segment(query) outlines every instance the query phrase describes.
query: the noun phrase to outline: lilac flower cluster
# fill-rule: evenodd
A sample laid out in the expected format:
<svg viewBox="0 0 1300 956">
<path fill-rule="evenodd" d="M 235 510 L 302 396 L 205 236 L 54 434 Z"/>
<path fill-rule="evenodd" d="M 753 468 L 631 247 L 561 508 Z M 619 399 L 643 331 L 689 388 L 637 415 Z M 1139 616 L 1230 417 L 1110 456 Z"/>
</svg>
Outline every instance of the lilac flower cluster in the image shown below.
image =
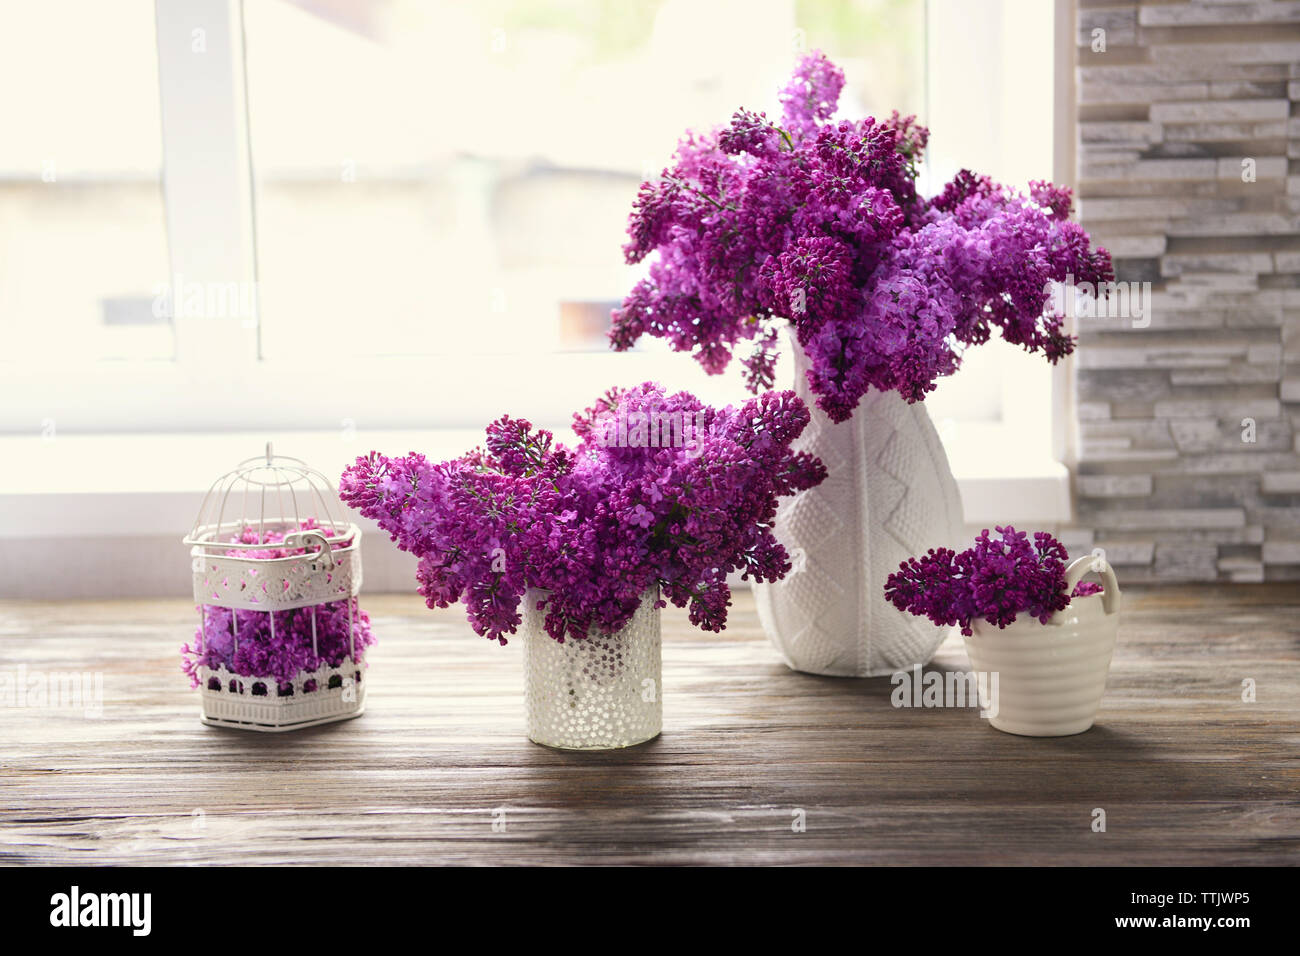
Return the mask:
<svg viewBox="0 0 1300 956">
<path fill-rule="evenodd" d="M 544 590 L 545 628 L 553 639 L 584 638 L 591 627 L 610 632 L 626 624 L 648 590 L 658 585 L 662 599 L 690 608 L 691 623 L 714 632 L 724 628 L 730 599 L 727 576 L 734 569 L 763 582 L 779 579 L 791 568 L 788 556 L 771 532 L 778 498 L 818 484 L 826 476 L 821 461 L 788 447 L 810 421 L 808 409 L 792 392 L 769 392 L 738 407 L 710 408 L 685 391 L 668 396 L 660 385 L 647 383 L 625 391 L 612 391 L 573 420 L 580 443 L 571 450 L 526 421 L 504 417 L 488 426 L 485 445 L 462 458 L 434 464 L 415 452 L 395 459 L 373 452 L 346 469 L 339 484 L 342 499 L 387 530 L 402 549 L 419 556 L 418 587 L 431 608 L 463 602 L 474 631 L 503 643 L 522 621 L 518 606 L 527 588 Z M 671 421 L 700 423 L 691 441 L 623 441 L 629 419 L 638 423 Z"/>
<path fill-rule="evenodd" d="M 220 666 L 237 675 L 275 680 L 279 692 L 286 692 L 296 676 L 326 666 L 338 668 L 349 654 L 349 606 L 350 602 L 357 665 L 364 662 L 364 649 L 374 643 L 368 615 L 353 599 L 288 610 L 271 612 L 233 609 L 204 605 L 203 624 L 196 634 L 194 644 L 182 646 L 183 668 L 196 688 L 200 683 L 199 666 L 215 669 Z M 312 616 L 316 618 L 316 652 L 313 651 Z M 233 633 L 231 615 L 236 619 Z M 274 614 L 274 629 L 269 619 Z"/>
<path fill-rule="evenodd" d="M 1009 526 L 995 528 L 1001 539 L 993 539 L 985 528 L 977 538 L 973 547 L 958 553 L 946 548 L 931 549 L 924 557 L 907 559 L 886 581 L 885 597 L 899 609 L 930 618 L 938 626 L 960 625 L 964 635 L 972 634 L 972 621 L 982 619 L 1003 629 L 1023 612 L 1045 624 L 1054 613 L 1067 607 L 1071 598 L 1098 594 L 1100 586 L 1092 582 L 1080 582 L 1071 594 L 1067 594 L 1065 570 L 1068 553 L 1058 540 L 1046 532 L 1035 532 L 1032 545 L 1027 535 Z"/>
<path fill-rule="evenodd" d="M 1031 182 L 1028 197 L 964 170 L 932 200 L 917 196 L 916 167 L 929 135 L 912 117 L 830 122 L 845 77 L 823 54 L 805 56 L 782 95 L 783 117 L 779 126 L 760 113 L 739 110 L 728 125 L 706 134 L 688 133 L 661 178 L 641 185 L 629 222 L 625 259 L 634 264 L 657 252 L 647 273 L 613 314 L 612 347 L 627 350 L 645 333 L 667 339 L 676 350 L 692 352 L 708 373 L 720 373 L 742 345 L 746 381 L 755 392 L 772 385 L 778 325 L 786 319 L 810 360 L 809 383 L 821 408 L 835 421 L 846 420 L 868 389 L 895 390 L 909 401 L 919 400 L 959 366 L 964 347 L 986 342 L 995 326 L 1006 340 L 1056 361 L 1075 347 L 1058 314 L 1047 314 L 1051 282 L 1112 280 L 1110 256 L 1069 219 L 1071 191 L 1043 182 Z"/>
<path fill-rule="evenodd" d="M 375 643 L 368 616 L 353 599 L 281 611 L 234 610 L 212 605 L 202 606 L 202 623 L 196 631 L 194 643 L 182 645 L 182 668 L 195 688 L 200 685 L 199 667 L 224 667 L 234 675 L 275 680 L 278 693 L 287 693 L 298 673 L 314 671 L 323 666 L 338 667 L 355 647 L 355 663 L 364 665 L 364 649 Z M 252 547 L 227 551 L 228 556 L 270 560 L 305 553 L 303 548 L 283 548 L 284 532 L 246 527 L 229 542 L 245 544 Z M 307 519 L 299 525 L 303 531 L 320 527 L 314 519 Z M 349 605 L 352 618 L 352 636 L 349 640 Z M 313 616 L 316 637 L 313 651 Z"/>
</svg>

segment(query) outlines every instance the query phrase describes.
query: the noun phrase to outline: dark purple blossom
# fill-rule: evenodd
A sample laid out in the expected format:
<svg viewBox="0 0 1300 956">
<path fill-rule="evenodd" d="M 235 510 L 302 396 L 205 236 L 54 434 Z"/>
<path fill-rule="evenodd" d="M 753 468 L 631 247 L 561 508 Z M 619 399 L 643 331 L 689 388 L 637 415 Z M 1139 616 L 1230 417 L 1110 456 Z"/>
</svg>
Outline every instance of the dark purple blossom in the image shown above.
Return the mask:
<svg viewBox="0 0 1300 956">
<path fill-rule="evenodd" d="M 778 126 L 761 113 L 739 110 L 727 125 L 708 133 L 688 133 L 660 180 L 642 185 L 630 217 L 625 255 L 630 264 L 650 258 L 649 271 L 612 315 L 611 346 L 627 350 L 645 333 L 666 339 L 675 350 L 690 352 L 711 375 L 724 371 L 739 348 L 746 382 L 755 392 L 771 386 L 777 326 L 788 321 L 809 358 L 809 383 L 824 411 L 835 421 L 846 420 L 869 389 L 893 390 L 915 402 L 958 368 L 965 347 L 986 342 L 995 328 L 1004 339 L 1055 362 L 1075 347 L 1059 316 L 1049 312 L 1050 282 L 1104 282 L 1114 278 L 1109 255 L 1069 219 L 1071 191 L 1038 180 L 1030 183 L 1028 197 L 964 169 L 931 201 L 918 196 L 914 182 L 929 133 L 913 117 L 832 122 L 844 78 L 840 69 L 818 53 L 805 57 L 780 95 L 784 113 Z"/>
<path fill-rule="evenodd" d="M 1001 538 L 991 538 L 987 528 L 977 537 L 974 546 L 959 553 L 946 548 L 931 549 L 924 557 L 907 559 L 886 581 L 885 596 L 898 609 L 929 618 L 938 626 L 960 625 L 964 635 L 971 635 L 973 621 L 983 620 L 1002 628 L 1014 622 L 1023 612 L 1045 624 L 1053 614 L 1069 605 L 1071 598 L 1096 594 L 1102 589 L 1093 582 L 1082 582 L 1068 595 L 1065 572 L 1068 553 L 1058 540 L 1046 532 L 1035 532 L 1031 544 L 1028 535 L 1009 526 L 995 528 Z"/>
<path fill-rule="evenodd" d="M 664 600 L 689 609 L 692 623 L 706 630 L 722 630 L 730 601 L 727 576 L 732 570 L 761 581 L 777 580 L 791 568 L 788 556 L 771 531 L 778 498 L 818 484 L 826 476 L 821 461 L 788 447 L 810 421 L 808 409 L 792 392 L 768 392 L 738 407 L 710 408 L 685 391 L 668 396 L 659 385 L 647 383 L 625 391 L 612 390 L 574 419 L 578 446 L 570 450 L 527 422 L 505 417 L 488 426 L 485 447 L 459 459 L 434 464 L 417 454 L 394 458 L 373 452 L 346 469 L 340 482 L 341 498 L 388 532 L 401 548 L 418 556 L 419 590 L 431 608 L 463 602 L 475 631 L 503 643 L 521 622 L 519 603 L 528 588 L 544 590 L 545 628 L 554 639 L 584 638 L 591 627 L 612 631 L 626 624 L 647 590 L 658 585 Z"/>
</svg>

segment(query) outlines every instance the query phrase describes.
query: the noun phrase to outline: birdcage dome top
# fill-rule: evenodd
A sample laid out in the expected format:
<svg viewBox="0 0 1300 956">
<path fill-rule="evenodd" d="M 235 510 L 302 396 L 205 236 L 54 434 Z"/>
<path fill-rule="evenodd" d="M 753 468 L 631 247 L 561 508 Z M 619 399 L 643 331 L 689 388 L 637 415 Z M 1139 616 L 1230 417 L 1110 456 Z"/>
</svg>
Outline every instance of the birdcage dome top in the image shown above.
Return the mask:
<svg viewBox="0 0 1300 956">
<path fill-rule="evenodd" d="M 263 455 L 246 459 L 211 484 L 185 543 L 211 551 L 239 550 L 247 557 L 275 557 L 271 551 L 264 555 L 246 550 L 269 545 L 291 546 L 304 532 L 316 532 L 332 546 L 346 545 L 360 536 L 357 527 L 344 519 L 344 511 L 328 478 L 299 459 L 275 454 L 269 441 Z"/>
</svg>

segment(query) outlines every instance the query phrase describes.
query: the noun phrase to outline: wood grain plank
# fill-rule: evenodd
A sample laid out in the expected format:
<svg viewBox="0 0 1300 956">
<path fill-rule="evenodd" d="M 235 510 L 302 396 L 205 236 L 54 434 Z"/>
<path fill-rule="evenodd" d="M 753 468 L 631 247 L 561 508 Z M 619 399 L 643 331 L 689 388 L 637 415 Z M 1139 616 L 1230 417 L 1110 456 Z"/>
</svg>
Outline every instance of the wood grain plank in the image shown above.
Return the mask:
<svg viewBox="0 0 1300 956">
<path fill-rule="evenodd" d="M 175 651 L 193 629 L 194 611 L 183 601 L 0 603 L 0 671 L 89 671 L 103 675 L 104 713 L 95 719 L 76 709 L 0 706 L 0 862 L 8 864 L 498 864 L 651 863 L 664 864 L 1297 864 L 1300 854 L 1300 588 L 1281 585 L 1131 590 L 1099 725 L 1079 737 L 1037 741 L 998 733 L 968 709 L 895 709 L 889 679 L 827 679 L 791 672 L 762 637 L 749 593 L 739 593 L 724 635 L 698 635 L 676 608 L 665 611 L 665 733 L 656 741 L 620 752 L 571 755 L 538 747 L 524 738 L 519 643 L 500 648 L 472 634 L 457 611 L 429 611 L 413 596 L 366 596 L 379 644 L 372 653 L 366 714 L 355 720 L 284 735 L 262 735 L 202 726 Z M 967 670 L 965 651 L 956 639 L 944 643 L 931 669 Z M 1257 681 L 1257 702 L 1240 700 L 1244 678 Z M 1090 830 L 1096 807 L 1107 812 L 1107 832 Z M 806 814 L 806 833 L 791 830 L 796 809 Z M 494 812 L 503 810 L 505 830 L 493 830 Z"/>
</svg>

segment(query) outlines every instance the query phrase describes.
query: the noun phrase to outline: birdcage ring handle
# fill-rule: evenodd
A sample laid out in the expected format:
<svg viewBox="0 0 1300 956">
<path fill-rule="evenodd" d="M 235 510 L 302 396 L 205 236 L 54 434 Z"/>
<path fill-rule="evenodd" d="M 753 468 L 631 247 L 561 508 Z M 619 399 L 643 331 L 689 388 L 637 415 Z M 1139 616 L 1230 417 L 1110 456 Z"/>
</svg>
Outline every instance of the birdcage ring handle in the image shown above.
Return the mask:
<svg viewBox="0 0 1300 956">
<path fill-rule="evenodd" d="M 311 566 L 311 570 L 334 570 L 336 562 L 332 554 L 332 549 L 325 535 L 319 531 L 313 530 L 305 530 L 290 533 L 285 536 L 283 543 L 286 548 L 302 548 L 306 551 L 312 544 L 317 547 Z"/>
</svg>

